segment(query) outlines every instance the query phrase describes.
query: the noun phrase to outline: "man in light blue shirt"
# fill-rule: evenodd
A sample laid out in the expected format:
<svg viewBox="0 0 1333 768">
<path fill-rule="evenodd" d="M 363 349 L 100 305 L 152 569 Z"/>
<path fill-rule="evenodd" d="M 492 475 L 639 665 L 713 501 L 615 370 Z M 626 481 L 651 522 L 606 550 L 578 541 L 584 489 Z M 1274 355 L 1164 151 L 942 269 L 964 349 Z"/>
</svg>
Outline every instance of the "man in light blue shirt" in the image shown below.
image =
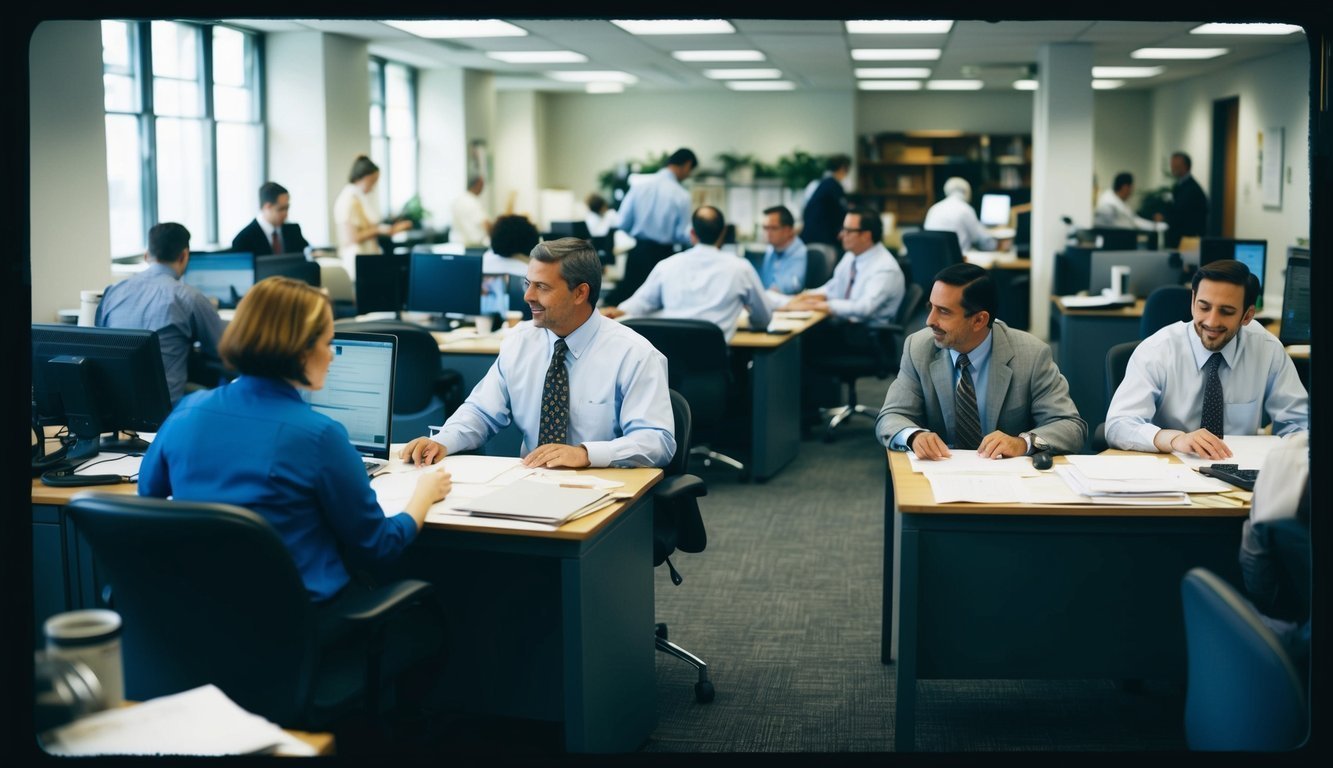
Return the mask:
<svg viewBox="0 0 1333 768">
<path fill-rule="evenodd" d="M 836 317 L 851 321 L 893 323 L 905 292 L 905 277 L 896 259 L 882 244 L 882 221 L 875 211 L 859 208 L 845 214 L 841 237 L 846 252 L 836 267 L 830 280 L 819 288 L 810 290 L 798 295 L 781 308 L 791 310 L 813 310 L 831 313 Z"/>
<path fill-rule="evenodd" d="M 1166 326 L 1139 344 L 1129 361 L 1125 375 L 1108 408 L 1105 432 L 1111 448 L 1163 452 L 1181 451 L 1217 461 L 1233 455 L 1223 440 L 1228 436 L 1258 434 L 1265 412 L 1272 423 L 1272 434 L 1281 436 L 1309 429 L 1309 399 L 1292 362 L 1278 338 L 1252 321 L 1260 286 L 1242 262 L 1222 259 L 1202 267 L 1193 275 L 1192 320 Z M 1211 371 L 1216 371 L 1216 395 L 1210 398 L 1207 391 Z M 1211 412 L 1212 429 L 1205 422 L 1205 411 Z"/>
<path fill-rule="evenodd" d="M 749 327 L 766 330 L 771 316 L 758 275 L 747 260 L 719 250 L 725 231 L 725 218 L 719 210 L 711 206 L 702 206 L 692 216 L 693 229 L 691 234 L 696 246 L 666 259 L 655 266 L 645 283 L 627 300 L 618 306 L 605 308 L 602 313 L 609 317 L 656 315 L 662 317 L 707 320 L 719 326 L 729 342 L 735 332 L 742 307 L 749 311 Z"/>
<path fill-rule="evenodd" d="M 697 168 L 697 158 L 691 150 L 682 147 L 668 158 L 667 165 L 651 177 L 632 184 L 619 208 L 620 228 L 635 239 L 635 245 L 627 254 L 624 275 L 606 300 L 614 306 L 631 296 L 643 283 L 656 264 L 672 254 L 676 244 L 689 245 L 691 198 L 681 183 Z"/>
<path fill-rule="evenodd" d="M 793 214 L 784 206 L 779 205 L 764 210 L 765 220 L 762 227 L 769 246 L 765 253 L 759 273 L 763 287 L 781 294 L 792 295 L 800 293 L 804 288 L 808 258 L 806 244 L 795 234 Z"/>
<path fill-rule="evenodd" d="M 600 289 L 602 265 L 594 249 L 584 239 L 564 238 L 538 244 L 531 253 L 525 298 L 532 311 L 532 322 L 520 324 L 503 342 L 495 363 L 437 435 L 412 440 L 400 456 L 417 464 L 433 464 L 452 452 L 476 449 L 513 421 L 523 434 L 524 466 L 538 467 L 666 466 L 675 452 L 674 421 L 668 391 L 666 358 L 643 337 L 593 310 Z M 540 439 L 549 430 L 551 409 L 564 410 L 567 439 L 556 442 Z M 547 396 L 554 389 L 560 397 L 554 401 Z M 547 388 L 548 378 L 558 383 Z"/>
<path fill-rule="evenodd" d="M 173 405 L 183 396 L 186 387 L 190 350 L 197 341 L 203 362 L 221 369 L 217 347 L 225 326 L 214 305 L 197 289 L 180 281 L 189 264 L 189 233 L 183 225 L 168 222 L 156 225 L 148 232 L 148 250 L 144 258 L 148 265 L 146 269 L 105 289 L 95 317 L 97 327 L 146 329 L 157 332 L 168 388 Z"/>
</svg>

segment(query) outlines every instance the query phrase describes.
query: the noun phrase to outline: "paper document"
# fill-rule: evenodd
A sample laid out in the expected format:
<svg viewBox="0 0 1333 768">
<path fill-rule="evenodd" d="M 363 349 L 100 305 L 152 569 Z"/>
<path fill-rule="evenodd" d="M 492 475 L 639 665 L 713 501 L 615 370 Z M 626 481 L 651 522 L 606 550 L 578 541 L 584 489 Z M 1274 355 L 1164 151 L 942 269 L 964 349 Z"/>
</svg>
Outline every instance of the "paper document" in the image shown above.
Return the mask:
<svg viewBox="0 0 1333 768">
<path fill-rule="evenodd" d="M 1155 477 L 1162 477 L 1165 469 L 1171 465 L 1165 457 L 1146 456 L 1070 455 L 1066 457 L 1067 463 L 1078 468 L 1083 475 L 1091 479 L 1117 479 Z"/>
<path fill-rule="evenodd" d="M 142 454 L 130 455 L 119 453 L 102 452 L 83 463 L 75 473 L 77 475 L 90 475 L 111 474 L 125 476 L 133 476 L 138 474 L 143 457 Z"/>
<path fill-rule="evenodd" d="M 1022 480 L 1016 476 L 977 476 L 966 474 L 939 474 L 926 473 L 936 504 L 964 502 L 999 504 L 1020 502 L 1023 497 Z"/>
<path fill-rule="evenodd" d="M 992 459 L 979 457 L 974 450 L 954 450 L 949 458 L 935 460 L 921 459 L 909 450 L 908 455 L 913 471 L 929 474 L 975 474 L 1024 476 L 1035 477 L 1040 473 L 1033 468 L 1030 457 L 1017 457 L 1005 459 Z"/>
<path fill-rule="evenodd" d="M 800 320 L 808 320 L 814 317 L 814 312 L 807 310 L 778 310 L 773 312 L 773 318 L 778 319 L 795 321 Z"/>
<path fill-rule="evenodd" d="M 1093 479 L 1086 476 L 1073 464 L 1056 465 L 1053 470 L 1067 483 L 1072 491 L 1093 498 L 1094 503 L 1174 503 L 1189 505 L 1188 496 L 1179 488 L 1183 480 L 1173 478 L 1138 480 Z M 1096 497 L 1108 497 L 1110 501 L 1098 501 Z M 1146 501 L 1135 501 L 1135 497 L 1141 497 Z"/>
<path fill-rule="evenodd" d="M 558 525 L 601 508 L 614 501 L 604 490 L 585 488 L 570 488 L 524 479 L 471 499 L 462 500 L 455 508 L 478 516 L 507 518 Z"/>
<path fill-rule="evenodd" d="M 1180 452 L 1173 452 L 1186 465 L 1196 468 L 1217 463 L 1237 464 L 1240 469 L 1261 469 L 1268 453 L 1284 438 L 1270 435 L 1257 435 L 1255 436 L 1236 436 L 1224 437 L 1223 441 L 1234 455 L 1230 458 L 1218 460 L 1208 459 Z"/>
</svg>

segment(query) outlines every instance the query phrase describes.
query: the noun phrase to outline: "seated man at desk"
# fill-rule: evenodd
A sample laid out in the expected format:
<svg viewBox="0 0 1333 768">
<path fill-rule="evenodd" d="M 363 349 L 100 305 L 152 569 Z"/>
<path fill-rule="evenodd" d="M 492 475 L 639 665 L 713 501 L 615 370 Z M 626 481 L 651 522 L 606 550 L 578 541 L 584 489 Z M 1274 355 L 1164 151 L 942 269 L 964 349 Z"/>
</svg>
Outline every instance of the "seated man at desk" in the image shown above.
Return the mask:
<svg viewBox="0 0 1333 768">
<path fill-rule="evenodd" d="M 793 214 L 784 206 L 779 205 L 764 210 L 765 218 L 762 227 L 768 245 L 759 270 L 761 281 L 765 289 L 781 294 L 792 295 L 800 292 L 805 284 L 808 254 L 806 244 L 795 234 Z"/>
<path fill-rule="evenodd" d="M 719 326 L 728 340 L 734 335 L 742 306 L 748 310 L 751 328 L 764 330 L 770 322 L 771 315 L 759 277 L 748 261 L 720 249 L 725 232 L 725 217 L 713 206 L 702 206 L 693 213 L 691 237 L 695 247 L 669 257 L 654 266 L 647 279 L 631 297 L 618 306 L 603 308 L 603 314 L 611 318 L 654 315 L 668 317 L 708 320 Z"/>
<path fill-rule="evenodd" d="M 1120 172 L 1115 176 L 1112 189 L 1104 190 L 1099 197 L 1094 212 L 1094 226 L 1100 228 L 1135 229 L 1146 231 L 1165 230 L 1166 225 L 1136 215 L 1126 202 L 1133 193 L 1133 175 L 1127 172 Z"/>
<path fill-rule="evenodd" d="M 269 181 L 264 183 L 259 190 L 260 211 L 258 216 L 236 235 L 232 243 L 232 251 L 252 253 L 256 256 L 303 253 L 309 244 L 301 233 L 299 224 L 287 222 L 291 197 L 286 189 L 277 183 Z"/>
<path fill-rule="evenodd" d="M 504 340 L 495 363 L 437 435 L 413 439 L 401 452 L 401 458 L 417 464 L 433 464 L 453 452 L 477 449 L 513 421 L 523 434 L 524 465 L 536 467 L 666 466 L 676 450 L 673 414 L 668 392 L 667 361 L 644 337 L 593 310 L 601 287 L 602 264 L 589 242 L 574 237 L 539 243 L 531 252 L 525 297 L 533 316 L 531 324 L 521 324 Z"/>
<path fill-rule="evenodd" d="M 882 244 L 883 228 L 882 220 L 874 210 L 858 207 L 845 215 L 840 237 L 846 252 L 837 265 L 830 280 L 819 288 L 806 291 L 794 297 L 778 309 L 822 311 L 841 319 L 861 322 L 893 322 L 905 293 L 905 276 L 896 259 Z"/>
<path fill-rule="evenodd" d="M 900 370 L 889 389 L 875 428 L 881 443 L 894 450 L 911 450 L 922 459 L 948 458 L 952 450 L 974 450 L 986 459 L 1022 456 L 1047 450 L 1067 454 L 1082 450 L 1088 428 L 1071 400 L 1067 381 L 1055 365 L 1048 344 L 995 318 L 998 291 L 987 270 L 964 262 L 944 268 L 936 275 L 930 296 L 927 327 L 906 338 Z"/>
<path fill-rule="evenodd" d="M 959 240 L 960 249 L 965 255 L 969 250 L 992 251 L 1007 251 L 1010 238 L 999 240 L 984 228 L 970 202 L 972 191 L 968 181 L 960 177 L 951 177 L 944 183 L 943 190 L 945 197 L 929 208 L 922 225 L 924 230 L 955 232 Z"/>
<path fill-rule="evenodd" d="M 1124 379 L 1111 400 L 1106 419 L 1106 439 L 1112 448 L 1153 452 L 1181 451 L 1217 461 L 1233 455 L 1223 440 L 1226 435 L 1257 435 L 1266 412 L 1276 436 L 1309 429 L 1308 396 L 1280 340 L 1257 323 L 1251 323 L 1260 286 L 1242 262 L 1221 259 L 1198 269 L 1192 279 L 1192 322 L 1181 321 L 1164 327 L 1140 343 L 1129 360 Z"/>
</svg>

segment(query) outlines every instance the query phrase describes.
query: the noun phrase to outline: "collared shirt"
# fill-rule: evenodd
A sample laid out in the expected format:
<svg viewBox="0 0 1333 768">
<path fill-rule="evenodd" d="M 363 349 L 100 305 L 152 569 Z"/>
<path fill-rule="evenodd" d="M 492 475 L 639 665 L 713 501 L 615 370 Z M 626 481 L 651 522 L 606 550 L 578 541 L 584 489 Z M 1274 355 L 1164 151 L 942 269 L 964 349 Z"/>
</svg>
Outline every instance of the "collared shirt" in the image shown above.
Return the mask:
<svg viewBox="0 0 1333 768">
<path fill-rule="evenodd" d="M 766 328 L 772 317 L 758 275 L 748 260 L 722 251 L 715 247 L 700 244 L 688 250 L 671 256 L 655 265 L 642 286 L 618 307 L 630 316 L 644 316 L 654 314 L 659 317 L 707 320 L 719 326 L 729 342 L 735 332 L 742 306 L 749 310 L 751 328 Z"/>
<path fill-rule="evenodd" d="M 666 466 L 676 450 L 673 415 L 668 392 L 666 359 L 647 340 L 628 328 L 595 312 L 565 339 L 568 349 L 565 359 L 569 381 L 569 444 L 585 446 L 592 466 Z M 503 340 L 496 362 L 434 438 L 452 453 L 478 448 L 510 423 L 514 422 L 523 435 L 522 455 L 537 447 L 543 387 L 557 335 L 524 321 Z"/>
<path fill-rule="evenodd" d="M 681 184 L 670 167 L 664 167 L 651 177 L 632 185 L 619 207 L 620 227 L 636 239 L 645 239 L 662 244 L 680 243 L 689 244 L 691 227 L 690 194 Z"/>
<path fill-rule="evenodd" d="M 602 237 L 608 234 L 611 229 L 620 227 L 620 220 L 617 210 L 613 208 L 607 208 L 601 215 L 589 211 L 585 218 L 585 223 L 588 228 L 590 237 Z"/>
<path fill-rule="evenodd" d="M 255 511 L 274 527 L 293 559 L 312 600 L 324 600 L 334 595 L 351 580 L 340 551 L 357 564 L 383 563 L 396 558 L 418 535 L 414 519 L 402 511 L 387 517 L 370 486 L 360 455 L 353 449 L 344 426 L 313 410 L 287 381 L 243 375 L 227 385 L 185 397 L 159 429 L 140 465 L 139 495 L 232 504 Z"/>
<path fill-rule="evenodd" d="M 1094 214 L 1094 227 L 1136 229 L 1147 231 L 1155 231 L 1159 228 L 1156 222 L 1137 216 L 1114 190 L 1109 189 L 1102 192 L 1098 200 Z"/>
<path fill-rule="evenodd" d="M 199 341 L 201 353 L 209 360 L 218 360 L 217 346 L 225 326 L 213 304 L 197 289 L 181 281 L 169 264 L 151 263 L 146 269 L 106 288 L 95 315 L 95 325 L 99 327 L 152 330 L 157 332 L 169 393 L 174 404 L 183 396 L 188 373 L 188 357 L 194 342 Z"/>
<path fill-rule="evenodd" d="M 788 295 L 799 293 L 804 287 L 808 256 L 806 244 L 798 237 L 794 237 L 783 250 L 777 250 L 775 246 L 770 245 L 765 253 L 759 274 L 763 285 L 766 289 L 773 289 Z"/>
<path fill-rule="evenodd" d="M 981 224 L 975 211 L 970 204 L 958 195 L 950 195 L 931 206 L 926 215 L 922 226 L 923 230 L 950 231 L 957 233 L 961 250 L 964 254 L 970 250 L 993 251 L 997 245 L 996 239 L 989 234 Z"/>
<path fill-rule="evenodd" d="M 489 245 L 489 237 L 485 229 L 486 214 L 479 197 L 468 190 L 455 199 L 452 205 L 452 219 L 449 239 L 453 242 L 461 242 L 467 245 Z"/>
<path fill-rule="evenodd" d="M 1112 448 L 1155 452 L 1154 437 L 1161 428 L 1191 432 L 1201 428 L 1204 376 L 1203 368 L 1212 354 L 1203 345 L 1191 321 L 1181 321 L 1165 327 L 1140 343 L 1129 360 L 1125 376 L 1108 407 L 1105 433 Z M 1309 429 L 1308 396 L 1287 353 L 1276 337 L 1255 322 L 1247 323 L 1221 351 L 1224 363 L 1219 369 L 1224 401 L 1224 436 L 1257 434 L 1265 412 L 1272 422 L 1275 436 Z"/>
<path fill-rule="evenodd" d="M 838 263 L 830 280 L 815 292 L 826 295 L 831 313 L 846 319 L 876 322 L 893 322 L 905 292 L 905 277 L 895 257 L 881 244 L 876 244 L 857 256 L 848 251 Z M 847 296 L 849 282 L 851 286 L 850 298 Z"/>
<path fill-rule="evenodd" d="M 989 329 L 984 340 L 968 353 L 970 374 L 976 395 L 979 423 L 983 425 L 988 424 L 987 417 L 988 411 L 987 398 L 991 355 L 994 334 Z M 901 430 L 891 439 L 889 447 L 898 450 L 907 450 L 906 439 L 916 432 L 923 430 L 919 427 L 909 427 Z M 954 349 L 948 349 L 953 366 L 952 380 L 955 392 L 962 373 L 957 363 L 960 352 Z M 956 436 L 950 433 L 947 444 L 951 446 L 955 444 Z M 951 431 L 955 425 L 949 425 Z"/>
<path fill-rule="evenodd" d="M 276 228 L 265 219 L 262 213 L 254 219 L 263 233 L 266 240 L 271 244 L 273 239 L 274 232 Z M 279 230 L 279 245 L 282 246 L 283 250 L 274 249 L 274 254 L 280 254 L 285 253 L 286 244 L 281 240 L 282 235 Z"/>
</svg>

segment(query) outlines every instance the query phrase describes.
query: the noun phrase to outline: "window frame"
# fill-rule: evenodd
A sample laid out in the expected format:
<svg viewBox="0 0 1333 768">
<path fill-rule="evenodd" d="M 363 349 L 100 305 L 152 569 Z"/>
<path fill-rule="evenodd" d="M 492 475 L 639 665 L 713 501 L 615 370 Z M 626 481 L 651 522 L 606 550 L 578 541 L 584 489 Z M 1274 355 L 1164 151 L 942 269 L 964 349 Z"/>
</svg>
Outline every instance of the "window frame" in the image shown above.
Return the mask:
<svg viewBox="0 0 1333 768">
<path fill-rule="evenodd" d="M 405 141 L 408 137 L 392 137 L 388 130 L 388 70 L 390 66 L 400 68 L 406 73 L 408 104 L 412 131 L 410 139 L 412 149 L 414 182 L 412 192 L 408 199 L 420 196 L 420 136 L 418 128 L 419 116 L 419 100 L 418 96 L 419 72 L 415 66 L 370 54 L 368 70 L 372 80 L 369 84 L 370 140 L 373 148 L 376 141 L 382 140 L 386 149 L 383 162 L 379 162 L 381 177 L 379 187 L 381 210 L 387 213 L 394 213 L 392 194 L 394 171 L 392 167 L 393 141 Z M 380 107 L 378 125 L 373 117 L 376 106 Z M 376 100 L 377 91 L 381 98 Z"/>
</svg>

